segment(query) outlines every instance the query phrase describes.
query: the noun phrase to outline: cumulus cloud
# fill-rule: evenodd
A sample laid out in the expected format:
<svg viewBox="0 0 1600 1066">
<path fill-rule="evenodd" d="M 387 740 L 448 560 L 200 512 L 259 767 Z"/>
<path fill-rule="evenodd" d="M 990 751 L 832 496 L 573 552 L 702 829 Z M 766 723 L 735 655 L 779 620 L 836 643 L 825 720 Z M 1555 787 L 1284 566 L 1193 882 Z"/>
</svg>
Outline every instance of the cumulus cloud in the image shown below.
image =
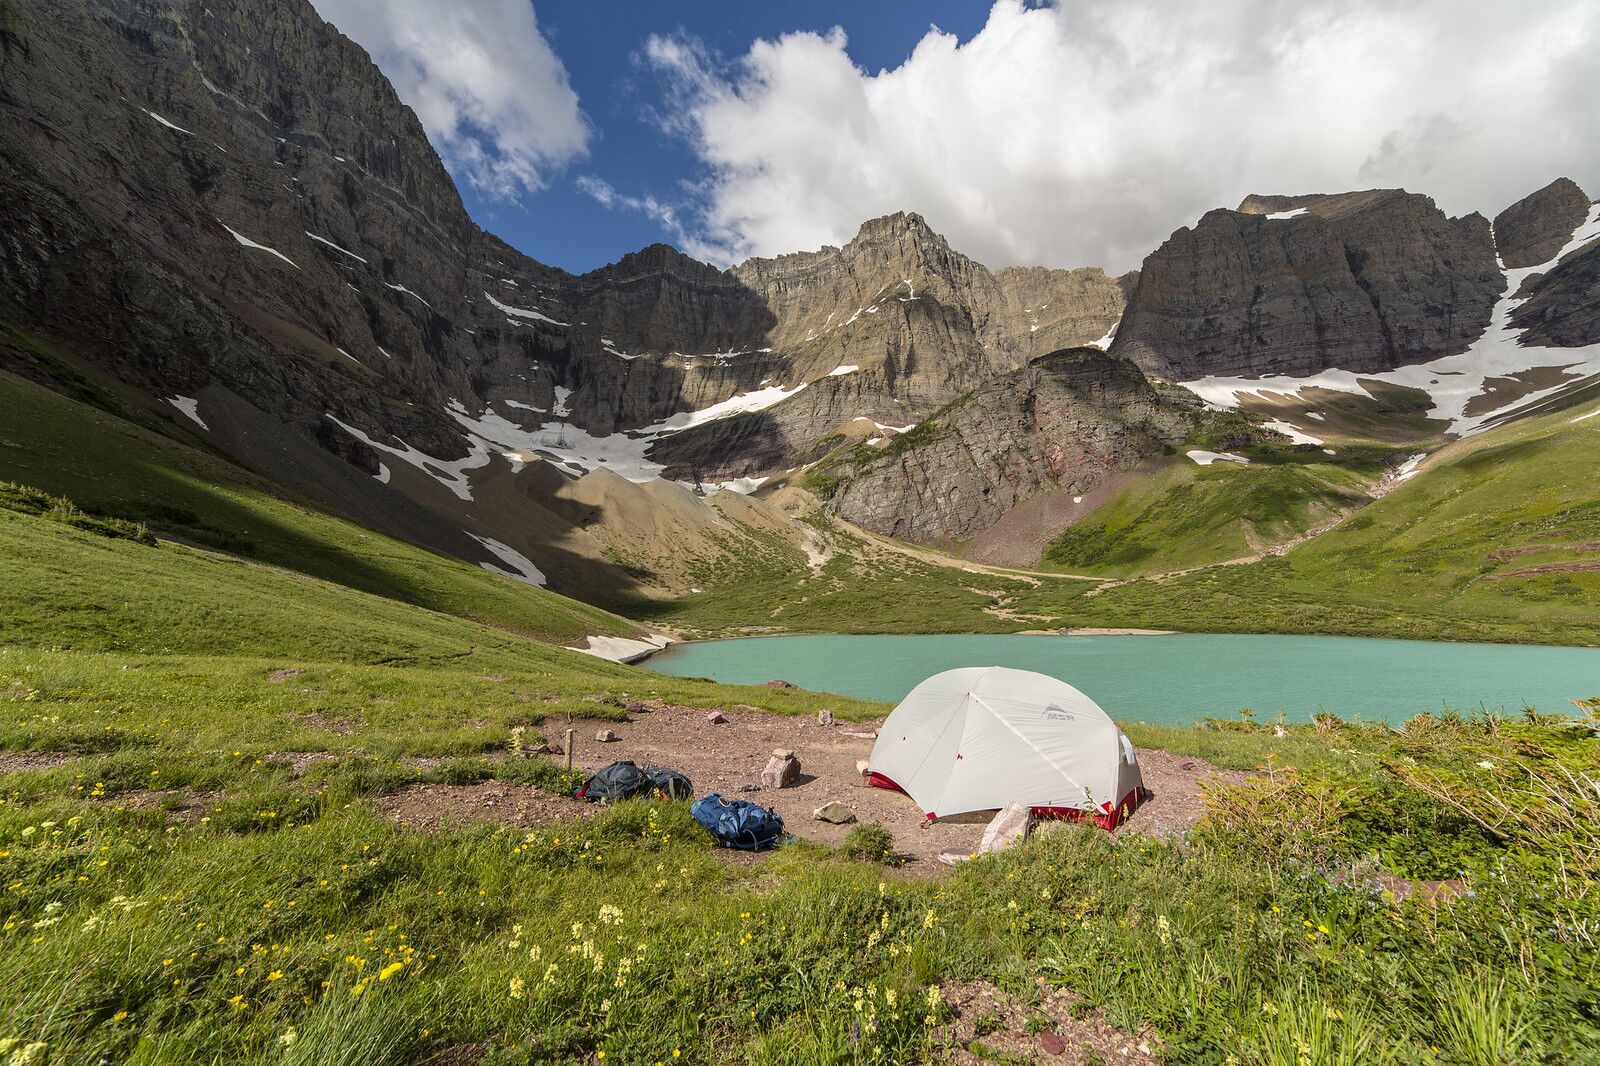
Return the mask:
<svg viewBox="0 0 1600 1066">
<path fill-rule="evenodd" d="M 661 125 L 688 139 L 708 170 L 696 229 L 698 247 L 722 262 L 844 242 L 865 218 L 903 209 L 919 211 L 957 247 L 993 266 L 1023 263 L 1133 267 L 1168 234 L 1213 207 L 1235 205 L 1248 193 L 1295 193 L 1397 185 L 1431 195 L 1451 214 L 1497 210 L 1563 173 L 1600 196 L 1600 94 L 1593 91 L 1593 56 L 1600 45 L 1600 7 L 1591 0 L 1553 0 L 1509 8 L 1498 0 L 1316 0 L 1290 5 L 1268 0 L 1175 4 L 1162 0 L 1083 0 L 1044 6 L 997 0 L 983 29 L 966 44 L 932 27 L 901 66 L 871 74 L 851 61 L 845 32 L 788 34 L 725 63 L 694 38 L 652 36 L 641 54 L 667 87 Z"/>
<path fill-rule="evenodd" d="M 552 172 L 586 155 L 591 131 L 563 64 L 539 29 L 530 0 L 474 0 L 457 4 L 432 0 L 312 0 L 319 13 L 366 49 L 402 98 L 416 112 L 432 142 L 456 178 L 489 197 L 512 200 L 545 186 Z"/>
</svg>

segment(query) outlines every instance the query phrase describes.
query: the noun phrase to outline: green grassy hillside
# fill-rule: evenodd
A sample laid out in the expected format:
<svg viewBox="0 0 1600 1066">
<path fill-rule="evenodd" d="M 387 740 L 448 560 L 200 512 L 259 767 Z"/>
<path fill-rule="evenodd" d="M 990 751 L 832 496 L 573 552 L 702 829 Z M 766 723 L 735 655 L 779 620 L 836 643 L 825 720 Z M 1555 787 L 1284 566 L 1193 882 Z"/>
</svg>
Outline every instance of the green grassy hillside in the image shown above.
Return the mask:
<svg viewBox="0 0 1600 1066">
<path fill-rule="evenodd" d="M 1095 596 L 1091 610 L 1102 618 L 1138 619 L 1173 628 L 1250 631 L 1319 632 L 1563 643 L 1600 644 L 1600 621 L 1593 608 L 1600 599 L 1600 482 L 1594 478 L 1595 456 L 1600 454 L 1600 418 L 1574 422 L 1570 411 L 1514 424 L 1447 447 L 1393 492 L 1329 532 L 1278 558 L 1247 566 L 1219 568 L 1166 581 L 1131 583 Z"/>
<path fill-rule="evenodd" d="M 155 533 L 446 614 L 476 620 L 518 634 L 560 642 L 580 642 L 585 634 L 634 634 L 638 627 L 615 615 L 562 596 L 516 582 L 334 517 L 202 447 L 64 396 L 10 374 L 0 373 L 0 480 L 21 483 L 67 498 L 89 512 L 144 523 Z M 180 587 L 185 580 L 180 568 L 174 579 Z M 97 395 L 111 394 L 107 385 Z"/>
<path fill-rule="evenodd" d="M 1249 556 L 1288 540 L 1362 502 L 1379 469 L 1367 462 L 1356 468 L 1324 462 L 1257 461 L 1248 466 L 1222 461 L 1203 467 L 1185 458 L 1171 461 L 1150 477 L 1141 480 L 1064 531 L 1044 552 L 1043 566 L 1068 572 L 1119 577 L 1175 570 Z"/>
</svg>

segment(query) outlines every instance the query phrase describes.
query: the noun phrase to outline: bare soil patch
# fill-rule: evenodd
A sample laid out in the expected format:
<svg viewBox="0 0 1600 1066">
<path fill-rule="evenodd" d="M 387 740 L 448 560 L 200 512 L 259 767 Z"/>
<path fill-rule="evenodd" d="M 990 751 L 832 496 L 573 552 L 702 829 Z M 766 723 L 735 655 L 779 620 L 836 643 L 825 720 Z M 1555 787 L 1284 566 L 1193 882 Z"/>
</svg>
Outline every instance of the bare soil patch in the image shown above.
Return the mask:
<svg viewBox="0 0 1600 1066">
<path fill-rule="evenodd" d="M 410 785 L 384 797 L 379 807 L 388 817 L 407 827 L 434 830 L 451 825 L 457 826 L 491 822 L 527 828 L 545 826 L 591 817 L 598 810 L 596 806 L 530 787 L 494 781 L 487 781 L 469 785 L 423 784 Z"/>
<path fill-rule="evenodd" d="M 1488 575 L 1486 580 L 1495 581 L 1531 577 L 1559 573 L 1571 573 L 1600 571 L 1600 561 L 1583 561 L 1579 562 L 1555 563 L 1518 569 L 1499 574 Z"/>
<path fill-rule="evenodd" d="M 307 726 L 315 729 L 331 731 L 340 736 L 350 736 L 360 724 L 357 720 L 349 717 L 329 718 L 320 711 L 313 711 L 302 715 L 301 720 Z"/>
<path fill-rule="evenodd" d="M 47 769 L 73 762 L 83 756 L 67 752 L 31 752 L 0 752 L 0 773 Z"/>
<path fill-rule="evenodd" d="M 300 777 L 313 765 L 320 762 L 333 761 L 341 757 L 339 753 L 324 751 L 282 751 L 267 755 L 265 761 L 287 763 L 293 777 Z"/>
<path fill-rule="evenodd" d="M 692 779 L 698 797 L 714 791 L 727 797 L 751 799 L 778 812 L 795 836 L 831 846 L 841 843 L 852 827 L 816 821 L 814 811 L 832 800 L 852 808 L 860 822 L 879 822 L 891 831 L 906 874 L 932 874 L 945 869 L 937 860 L 942 849 L 976 850 L 990 816 L 986 814 L 939 821 L 924 828 L 925 813 L 907 795 L 863 785 L 856 763 L 869 757 L 873 744 L 877 722 L 824 727 L 812 718 L 728 711 L 724 725 L 710 722 L 701 708 L 672 707 L 633 713 L 628 720 L 577 720 L 574 765 L 590 771 L 620 759 L 678 770 Z M 1119 830 L 1165 836 L 1185 831 L 1201 818 L 1200 784 L 1207 779 L 1242 780 L 1244 775 L 1221 771 L 1203 760 L 1140 749 L 1138 755 L 1150 797 Z M 775 749 L 793 750 L 801 763 L 801 782 L 792 788 L 739 792 L 739 785 L 759 785 L 761 771 Z M 610 728 L 619 740 L 602 744 L 594 739 L 597 728 Z M 557 800 L 576 812 L 585 809 L 581 802 Z"/>
<path fill-rule="evenodd" d="M 618 760 L 671 768 L 691 777 L 697 797 L 715 791 L 728 798 L 750 799 L 776 811 L 794 836 L 829 846 L 841 843 L 852 827 L 815 820 L 814 811 L 832 801 L 854 810 L 858 821 L 880 823 L 892 833 L 903 876 L 932 876 L 946 869 L 937 859 L 941 850 L 976 851 L 990 816 L 987 812 L 924 824 L 926 814 L 907 795 L 863 785 L 856 763 L 869 758 L 878 723 L 842 723 L 828 728 L 812 718 L 737 711 L 724 712 L 726 722 L 713 723 L 704 708 L 634 703 L 626 720 L 606 718 L 575 719 L 574 767 L 589 772 Z M 597 806 L 525 786 L 489 781 L 467 785 L 417 783 L 383 798 L 380 809 L 402 825 L 432 830 L 448 824 L 491 822 L 527 827 L 552 825 L 595 815 Z M 1240 782 L 1246 775 L 1218 769 L 1205 761 L 1142 748 L 1137 752 L 1150 797 L 1116 832 L 1168 836 L 1185 832 L 1202 817 L 1201 784 L 1210 779 Z M 802 769 L 799 785 L 780 789 L 759 787 L 761 772 L 775 749 L 795 751 Z M 327 753 L 283 752 L 273 758 L 289 759 L 299 774 L 309 762 L 335 757 Z M 761 857 L 727 850 L 719 852 L 731 862 L 758 862 Z M 602 727 L 616 733 L 617 741 L 599 742 L 594 736 Z M 547 722 L 552 736 L 562 735 Z"/>
<path fill-rule="evenodd" d="M 139 789 L 107 796 L 105 800 L 119 810 L 144 810 L 165 812 L 172 821 L 193 825 L 212 814 L 227 795 L 221 792 L 209 791 L 194 792 L 182 789 L 168 790 L 151 790 Z"/>
<path fill-rule="evenodd" d="M 1154 1066 L 1157 1062 L 1152 1038 L 1110 1026 L 1099 1010 L 1074 1014 L 1074 994 L 1041 982 L 1032 1002 L 1004 991 L 985 981 L 944 987 L 943 994 L 956 1016 L 934 1031 L 934 1041 L 941 1060 L 960 1064 L 995 1063 L 1059 1063 L 1069 1066 L 1101 1066 L 1106 1063 Z"/>
<path fill-rule="evenodd" d="M 1240 772 L 1218 768 L 1205 760 L 1160 750 L 1137 748 L 1136 752 L 1143 780 L 1151 796 L 1118 828 L 1117 833 L 1143 833 L 1162 838 L 1184 833 L 1193 827 L 1205 813 L 1202 798 L 1202 786 L 1209 781 L 1221 781 L 1231 784 L 1243 783 L 1248 775 Z"/>
</svg>

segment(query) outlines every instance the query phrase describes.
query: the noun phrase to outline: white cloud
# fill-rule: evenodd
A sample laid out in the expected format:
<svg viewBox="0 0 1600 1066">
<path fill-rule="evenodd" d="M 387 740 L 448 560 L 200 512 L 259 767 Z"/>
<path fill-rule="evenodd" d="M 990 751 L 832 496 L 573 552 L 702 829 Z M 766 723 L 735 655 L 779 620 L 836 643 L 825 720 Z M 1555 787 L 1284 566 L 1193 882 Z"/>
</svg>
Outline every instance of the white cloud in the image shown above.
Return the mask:
<svg viewBox="0 0 1600 1066">
<path fill-rule="evenodd" d="M 605 180 L 593 175 L 580 175 L 574 183 L 578 189 L 590 196 L 603 206 L 611 209 L 620 208 L 642 213 L 649 217 L 675 238 L 686 244 L 696 244 L 695 240 L 686 230 L 679 218 L 676 207 L 652 195 L 636 196 L 621 193 Z"/>
<path fill-rule="evenodd" d="M 400 95 L 416 112 L 436 149 L 455 176 L 486 195 L 507 200 L 543 188 L 551 172 L 586 155 L 591 130 L 561 61 L 540 31 L 531 0 L 476 0 L 440 3 L 432 0 L 312 0 L 319 13 L 366 49 Z"/>
<path fill-rule="evenodd" d="M 1600 45 L 1600 7 L 1591 0 L 1554 0 L 1510 8 L 1499 0 L 1319 0 L 1293 5 L 1264 0 L 1175 5 L 1167 0 L 1079 0 L 1053 7 L 997 0 L 982 31 L 967 43 L 931 28 L 902 66 L 872 74 L 852 63 L 843 31 L 792 34 L 755 44 L 735 64 L 723 66 L 694 38 L 651 36 L 642 55 L 668 84 L 663 127 L 688 137 L 707 168 L 700 249 L 725 262 L 846 241 L 865 218 L 903 209 L 919 211 L 957 247 L 994 266 L 1025 262 L 1130 269 L 1174 229 L 1253 193 L 1296 193 L 1396 185 L 1427 193 L 1453 214 L 1495 211 L 1563 173 L 1600 196 L 1600 94 L 1593 91 L 1593 56 Z"/>
</svg>

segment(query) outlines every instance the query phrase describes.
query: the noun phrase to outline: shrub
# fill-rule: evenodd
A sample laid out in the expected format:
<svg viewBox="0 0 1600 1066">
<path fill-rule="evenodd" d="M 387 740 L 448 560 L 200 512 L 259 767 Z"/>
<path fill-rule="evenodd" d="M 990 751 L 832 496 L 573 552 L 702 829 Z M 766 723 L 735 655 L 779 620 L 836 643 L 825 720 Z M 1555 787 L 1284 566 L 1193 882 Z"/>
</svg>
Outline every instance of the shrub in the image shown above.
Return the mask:
<svg viewBox="0 0 1600 1066">
<path fill-rule="evenodd" d="M 854 860 L 881 863 L 893 863 L 895 859 L 893 848 L 894 841 L 892 833 L 883 825 L 874 822 L 858 823 L 851 829 L 840 847 L 841 853 Z"/>
<path fill-rule="evenodd" d="M 157 542 L 146 526 L 140 523 L 90 513 L 81 509 L 70 500 L 49 495 L 35 488 L 14 483 L 0 482 L 0 507 L 57 522 L 108 538 L 129 540 L 149 546 L 155 546 Z"/>
</svg>

